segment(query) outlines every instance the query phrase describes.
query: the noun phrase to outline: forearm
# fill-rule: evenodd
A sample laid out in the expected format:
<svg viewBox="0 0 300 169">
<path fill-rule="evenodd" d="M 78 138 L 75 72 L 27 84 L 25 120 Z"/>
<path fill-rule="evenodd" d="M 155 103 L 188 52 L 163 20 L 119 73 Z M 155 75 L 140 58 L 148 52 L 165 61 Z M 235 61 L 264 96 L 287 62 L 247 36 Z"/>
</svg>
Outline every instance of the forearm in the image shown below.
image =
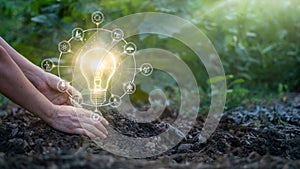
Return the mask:
<svg viewBox="0 0 300 169">
<path fill-rule="evenodd" d="M 38 86 L 39 84 L 37 83 L 41 82 L 41 79 L 39 78 L 42 78 L 44 73 L 45 73 L 41 68 L 35 65 L 28 60 L 19 53 L 8 44 L 5 40 L 0 37 L 0 46 L 1 46 L 6 50 L 9 55 L 18 66 L 24 74 L 34 86 Z"/>
<path fill-rule="evenodd" d="M 53 106 L 51 102 L 36 89 L 25 76 L 16 63 L 12 59 L 8 54 L 5 49 L 0 46 L 0 83 L 1 81 L 0 88 L 0 92 L 12 100 L 16 103 L 25 108 L 42 119 L 47 122 L 51 117 L 53 115 L 51 111 Z"/>
</svg>

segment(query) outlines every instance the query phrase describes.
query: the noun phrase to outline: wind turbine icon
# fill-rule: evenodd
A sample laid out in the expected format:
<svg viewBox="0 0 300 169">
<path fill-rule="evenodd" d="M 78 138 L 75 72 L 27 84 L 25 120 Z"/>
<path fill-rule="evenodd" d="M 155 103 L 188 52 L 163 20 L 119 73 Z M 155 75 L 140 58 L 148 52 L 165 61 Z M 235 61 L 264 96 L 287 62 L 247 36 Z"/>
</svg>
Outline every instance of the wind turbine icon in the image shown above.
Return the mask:
<svg viewBox="0 0 300 169">
<path fill-rule="evenodd" d="M 76 28 L 72 30 L 72 36 L 75 40 L 79 40 L 82 41 L 84 36 L 84 31 L 80 28 Z"/>
<path fill-rule="evenodd" d="M 75 38 L 80 39 L 82 38 L 81 34 L 82 33 L 78 31 L 80 30 L 76 30 L 75 34 Z"/>
</svg>

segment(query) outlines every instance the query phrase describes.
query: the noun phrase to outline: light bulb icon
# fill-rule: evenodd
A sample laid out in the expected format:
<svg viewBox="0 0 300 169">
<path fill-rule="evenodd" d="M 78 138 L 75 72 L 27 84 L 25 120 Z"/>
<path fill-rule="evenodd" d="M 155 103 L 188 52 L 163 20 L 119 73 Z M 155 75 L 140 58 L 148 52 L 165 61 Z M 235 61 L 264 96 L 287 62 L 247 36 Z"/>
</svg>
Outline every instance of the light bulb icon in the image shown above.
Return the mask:
<svg viewBox="0 0 300 169">
<path fill-rule="evenodd" d="M 116 60 L 115 56 L 110 52 L 102 48 L 92 48 L 80 56 L 80 70 L 86 81 L 90 95 L 89 96 L 90 102 L 95 106 L 99 106 L 105 103 L 106 99 L 106 94 L 111 80 L 116 70 L 117 63 Z"/>
</svg>

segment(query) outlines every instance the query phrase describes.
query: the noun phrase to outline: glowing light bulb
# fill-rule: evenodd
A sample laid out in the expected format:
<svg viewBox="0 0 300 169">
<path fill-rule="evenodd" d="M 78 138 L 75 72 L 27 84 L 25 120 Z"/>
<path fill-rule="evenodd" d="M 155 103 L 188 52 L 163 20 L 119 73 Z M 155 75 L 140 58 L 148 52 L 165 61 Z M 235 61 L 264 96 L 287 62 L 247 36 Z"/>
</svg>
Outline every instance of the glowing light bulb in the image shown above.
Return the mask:
<svg viewBox="0 0 300 169">
<path fill-rule="evenodd" d="M 80 57 L 80 70 L 86 81 L 89 89 L 90 95 L 90 101 L 91 101 L 93 105 L 99 105 L 103 104 L 106 100 L 106 93 L 109 86 L 110 81 L 114 74 L 116 70 L 116 65 L 117 65 L 115 56 L 113 54 L 106 50 L 102 48 L 92 48 L 86 52 L 81 56 Z"/>
</svg>

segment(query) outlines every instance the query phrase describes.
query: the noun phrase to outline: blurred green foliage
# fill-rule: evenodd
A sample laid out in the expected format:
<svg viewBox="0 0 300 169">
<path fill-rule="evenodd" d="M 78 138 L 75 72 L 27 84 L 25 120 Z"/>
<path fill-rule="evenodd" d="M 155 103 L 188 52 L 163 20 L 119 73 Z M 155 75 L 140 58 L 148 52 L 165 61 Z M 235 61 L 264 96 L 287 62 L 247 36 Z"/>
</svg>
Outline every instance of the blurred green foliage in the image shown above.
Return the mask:
<svg viewBox="0 0 300 169">
<path fill-rule="evenodd" d="M 271 92 L 281 94 L 288 91 L 300 91 L 300 22 L 300 0 L 217 0 L 213 1 L 205 0 L 190 0 L 186 1 L 180 0 L 103 0 L 99 1 L 93 0 L 33 0 L 13 1 L 0 0 L 0 35 L 5 39 L 21 53 L 34 63 L 39 64 L 42 58 L 58 57 L 57 43 L 70 37 L 72 29 L 76 27 L 89 28 L 94 26 L 90 19 L 90 14 L 96 10 L 101 10 L 105 15 L 105 24 L 120 17 L 139 12 L 161 12 L 173 14 L 189 20 L 200 28 L 211 40 L 220 56 L 227 75 L 228 87 L 228 107 L 239 104 L 249 97 L 249 93 L 266 93 Z M 180 44 L 173 39 L 168 39 L 161 37 L 144 36 L 138 38 L 143 42 L 139 49 L 153 46 L 170 49 L 191 66 L 193 72 L 197 77 L 199 85 L 199 90 L 202 95 L 209 96 L 209 81 L 204 67 L 199 68 L 196 58 L 184 45 Z M 204 97 L 203 102 L 209 104 L 209 99 Z"/>
</svg>

